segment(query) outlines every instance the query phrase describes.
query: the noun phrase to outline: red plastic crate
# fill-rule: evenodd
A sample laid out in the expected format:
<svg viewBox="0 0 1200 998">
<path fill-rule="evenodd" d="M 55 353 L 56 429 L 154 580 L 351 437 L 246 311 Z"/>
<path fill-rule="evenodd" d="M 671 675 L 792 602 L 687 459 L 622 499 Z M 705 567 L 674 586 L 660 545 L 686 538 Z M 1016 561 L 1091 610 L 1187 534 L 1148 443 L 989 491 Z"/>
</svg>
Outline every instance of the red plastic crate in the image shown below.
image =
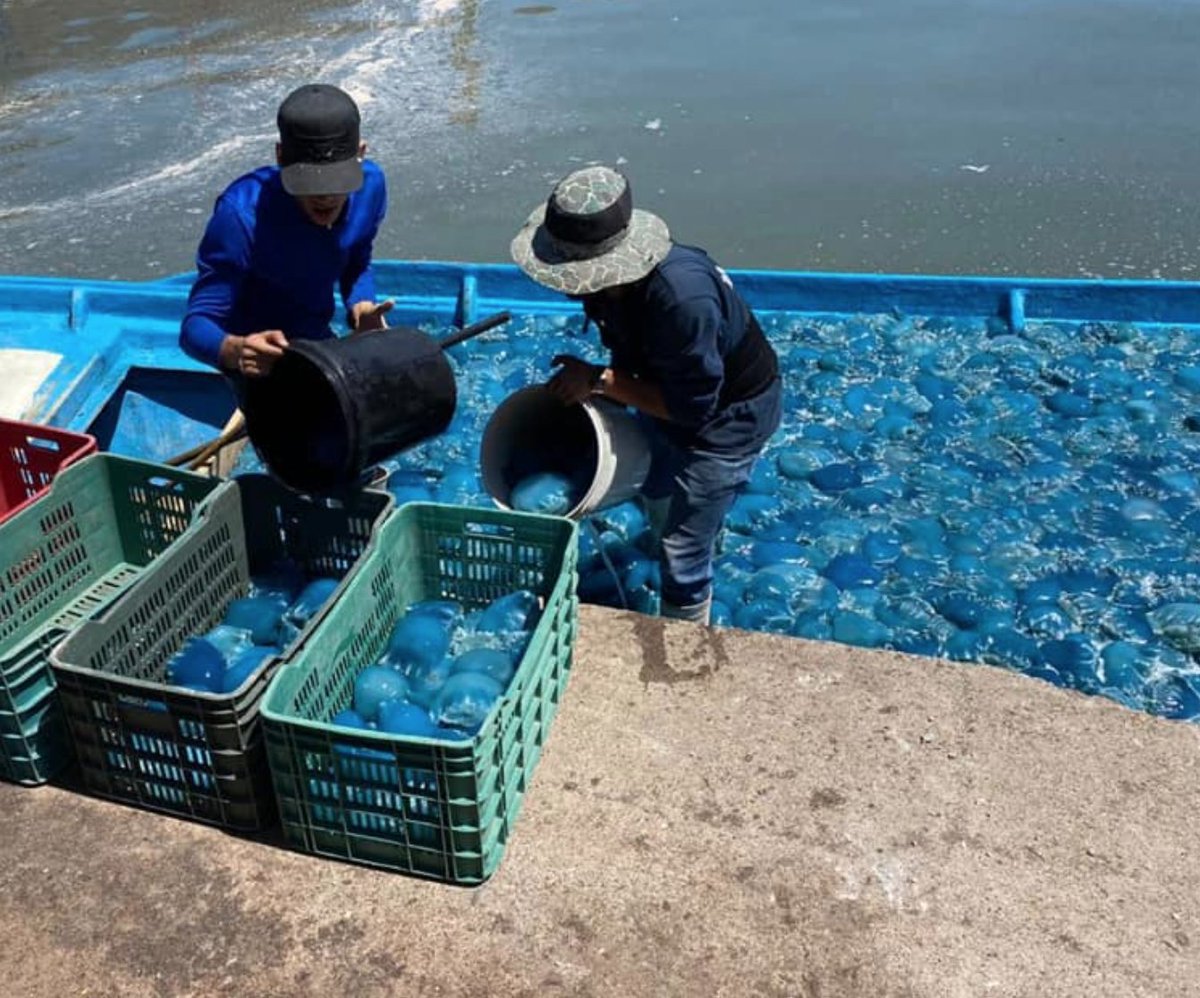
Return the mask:
<svg viewBox="0 0 1200 998">
<path fill-rule="evenodd" d="M 97 450 L 96 440 L 88 435 L 30 423 L 0 419 L 0 523 L 23 508 L 46 490 L 59 470 Z"/>
</svg>

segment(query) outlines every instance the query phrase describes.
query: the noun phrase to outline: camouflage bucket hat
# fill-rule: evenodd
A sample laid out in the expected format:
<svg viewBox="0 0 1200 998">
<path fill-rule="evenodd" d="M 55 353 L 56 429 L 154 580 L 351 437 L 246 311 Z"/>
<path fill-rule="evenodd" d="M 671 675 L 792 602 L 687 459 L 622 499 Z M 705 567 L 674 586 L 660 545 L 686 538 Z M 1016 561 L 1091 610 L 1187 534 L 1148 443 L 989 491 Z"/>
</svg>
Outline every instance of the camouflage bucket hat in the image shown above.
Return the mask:
<svg viewBox="0 0 1200 998">
<path fill-rule="evenodd" d="M 513 260 L 536 282 L 569 295 L 589 294 L 610 287 L 635 282 L 648 274 L 670 252 L 671 240 L 666 224 L 652 213 L 633 208 L 628 180 L 619 172 L 604 166 L 592 166 L 573 172 L 558 182 L 546 203 L 533 211 L 510 245 Z"/>
</svg>

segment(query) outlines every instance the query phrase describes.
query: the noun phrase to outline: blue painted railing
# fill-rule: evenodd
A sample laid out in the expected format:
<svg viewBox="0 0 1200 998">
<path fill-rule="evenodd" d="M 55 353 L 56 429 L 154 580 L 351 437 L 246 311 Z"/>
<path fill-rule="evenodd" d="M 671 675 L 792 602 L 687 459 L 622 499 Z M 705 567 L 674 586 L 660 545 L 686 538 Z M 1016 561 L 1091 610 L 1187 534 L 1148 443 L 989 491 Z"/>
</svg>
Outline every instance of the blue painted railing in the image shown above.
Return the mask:
<svg viewBox="0 0 1200 998">
<path fill-rule="evenodd" d="M 0 346 L 51 351 L 63 357 L 41 388 L 27 417 L 75 429 L 87 428 L 134 367 L 199 372 L 206 370 L 178 350 L 177 334 L 193 275 L 182 274 L 152 282 L 127 282 L 28 277 L 0 277 Z M 1200 321 L 1200 283 L 846 274 L 731 269 L 730 275 L 754 309 L 763 313 L 870 314 L 887 312 L 936 316 L 997 316 L 1019 329 L 1029 320 L 1048 319 L 1190 324 Z M 462 325 L 505 308 L 516 315 L 573 313 L 578 306 L 536 284 L 513 265 L 430 262 L 379 261 L 375 264 L 380 295 L 396 299 L 395 323 L 438 326 Z"/>
</svg>

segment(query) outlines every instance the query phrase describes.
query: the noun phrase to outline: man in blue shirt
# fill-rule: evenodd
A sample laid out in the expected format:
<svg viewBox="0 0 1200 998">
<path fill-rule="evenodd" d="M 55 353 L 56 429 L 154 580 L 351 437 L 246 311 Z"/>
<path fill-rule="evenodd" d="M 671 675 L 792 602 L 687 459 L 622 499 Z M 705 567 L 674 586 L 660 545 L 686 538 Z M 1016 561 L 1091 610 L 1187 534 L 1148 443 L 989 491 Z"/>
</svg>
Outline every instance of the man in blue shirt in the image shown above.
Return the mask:
<svg viewBox="0 0 1200 998">
<path fill-rule="evenodd" d="M 260 168 L 235 180 L 218 198 L 197 254 L 197 275 L 179 337 L 187 354 L 237 377 L 255 378 L 268 373 L 291 339 L 322 339 L 332 336 L 333 288 L 339 289 L 351 330 L 361 332 L 384 327 L 391 301 L 376 304 L 371 262 L 373 241 L 386 212 L 386 187 L 381 169 L 363 158 L 367 147 L 360 139 L 360 116 L 353 99 L 336 87 L 312 84 L 295 89 L 281 104 L 277 116 L 280 139 L 276 147 L 277 166 Z"/>
<path fill-rule="evenodd" d="M 596 393 L 645 413 L 655 449 L 651 469 L 642 491 L 661 546 L 663 616 L 707 622 L 710 614 L 714 547 L 728 509 L 748 481 L 753 464 L 780 422 L 782 393 L 777 358 L 754 317 L 723 271 L 702 250 L 673 243 L 662 219 L 633 207 L 627 178 L 610 168 L 595 166 L 576 171 L 557 183 L 546 204 L 533 212 L 510 246 L 513 258 L 532 279 L 582 302 L 587 317 L 598 326 L 602 343 L 611 351 L 611 365 L 594 365 L 567 354 L 552 358 L 560 369 L 548 385 L 563 403 L 572 404 Z"/>
</svg>

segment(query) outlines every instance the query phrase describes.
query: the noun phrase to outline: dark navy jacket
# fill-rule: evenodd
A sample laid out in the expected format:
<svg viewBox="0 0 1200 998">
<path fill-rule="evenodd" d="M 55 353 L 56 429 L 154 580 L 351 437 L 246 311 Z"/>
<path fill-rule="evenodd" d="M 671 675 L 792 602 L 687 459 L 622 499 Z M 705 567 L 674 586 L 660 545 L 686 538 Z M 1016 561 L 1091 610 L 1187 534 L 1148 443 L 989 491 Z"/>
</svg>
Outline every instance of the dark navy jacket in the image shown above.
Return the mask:
<svg viewBox="0 0 1200 998">
<path fill-rule="evenodd" d="M 675 244 L 661 263 L 624 300 L 587 302 L 588 314 L 598 325 L 602 342 L 612 353 L 612 366 L 660 385 L 671 420 L 660 428 L 679 445 L 720 444 L 711 439 L 721 408 L 720 395 L 725 375 L 724 360 L 741 341 L 748 328 L 751 313 L 727 276 L 702 249 Z"/>
<path fill-rule="evenodd" d="M 283 189 L 278 167 L 263 167 L 236 180 L 218 198 L 197 255 L 198 276 L 190 295 L 179 342 L 189 356 L 217 366 L 220 344 L 226 334 L 238 335 L 280 328 L 289 339 L 319 339 L 331 336 L 330 324 L 334 311 L 333 291 L 336 285 L 347 309 L 358 302 L 374 300 L 375 290 L 370 264 L 373 241 L 386 212 L 386 187 L 382 171 L 373 162 L 365 161 L 363 187 L 349 196 L 344 212 L 329 230 L 308 221 L 296 200 Z"/>
</svg>

